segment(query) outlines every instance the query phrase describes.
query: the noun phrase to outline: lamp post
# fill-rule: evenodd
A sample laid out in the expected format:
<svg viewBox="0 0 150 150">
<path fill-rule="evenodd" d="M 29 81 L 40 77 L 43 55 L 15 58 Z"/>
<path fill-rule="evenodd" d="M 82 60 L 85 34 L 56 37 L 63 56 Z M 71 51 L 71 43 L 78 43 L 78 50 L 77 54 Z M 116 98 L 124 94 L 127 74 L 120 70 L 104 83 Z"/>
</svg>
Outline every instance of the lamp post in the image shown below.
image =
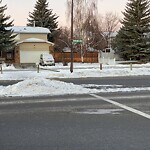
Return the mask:
<svg viewBox="0 0 150 150">
<path fill-rule="evenodd" d="M 73 0 L 72 0 L 71 5 L 71 57 L 70 70 L 71 74 L 73 71 L 73 4 L 74 6 Z"/>
</svg>

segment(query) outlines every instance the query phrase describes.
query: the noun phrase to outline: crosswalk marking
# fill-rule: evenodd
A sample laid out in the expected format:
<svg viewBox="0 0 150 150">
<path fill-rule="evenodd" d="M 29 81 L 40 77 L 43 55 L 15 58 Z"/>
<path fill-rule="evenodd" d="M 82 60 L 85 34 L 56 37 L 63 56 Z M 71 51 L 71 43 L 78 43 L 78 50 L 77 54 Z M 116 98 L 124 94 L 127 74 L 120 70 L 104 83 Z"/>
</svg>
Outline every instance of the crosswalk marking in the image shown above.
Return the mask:
<svg viewBox="0 0 150 150">
<path fill-rule="evenodd" d="M 136 114 L 137 114 L 144 117 L 148 119 L 150 119 L 150 115 L 138 110 L 128 106 L 122 104 L 112 100 L 106 98 L 95 94 L 89 94 L 92 96 L 96 98 L 107 102 L 117 106 L 124 109 Z"/>
</svg>

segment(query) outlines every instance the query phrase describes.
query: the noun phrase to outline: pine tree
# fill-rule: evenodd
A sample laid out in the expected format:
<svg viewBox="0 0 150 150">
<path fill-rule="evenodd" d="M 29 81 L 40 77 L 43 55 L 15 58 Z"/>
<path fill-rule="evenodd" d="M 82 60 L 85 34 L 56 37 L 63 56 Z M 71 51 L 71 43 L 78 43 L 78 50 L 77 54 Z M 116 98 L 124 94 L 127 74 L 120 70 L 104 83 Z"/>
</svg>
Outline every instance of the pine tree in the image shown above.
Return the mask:
<svg viewBox="0 0 150 150">
<path fill-rule="evenodd" d="M 149 57 L 150 53 L 150 37 L 148 36 L 150 32 L 150 4 L 149 0 L 128 0 L 126 7 L 125 12 L 123 12 L 124 18 L 121 23 L 122 23 L 122 26 L 117 35 L 114 41 L 114 45 L 116 48 L 116 53 L 117 53 L 122 57 L 125 59 L 129 59 L 131 58 L 135 60 L 145 59 Z"/>
<path fill-rule="evenodd" d="M 52 33 L 48 35 L 48 40 L 52 42 L 53 42 L 53 37 L 56 30 L 57 30 L 58 24 L 57 20 L 58 16 L 55 14 L 53 14 L 52 9 L 48 9 L 48 4 L 50 4 L 46 1 L 48 0 L 37 0 L 36 5 L 35 3 L 35 7 L 32 13 L 29 13 L 28 23 L 27 26 L 35 26 L 48 28 L 51 32 Z"/>
<path fill-rule="evenodd" d="M 14 39 L 16 35 L 13 34 L 13 30 L 11 29 L 9 29 L 7 28 L 13 26 L 13 21 L 10 21 L 9 23 L 10 16 L 5 16 L 5 14 L 4 13 L 7 8 L 7 5 L 3 5 L 5 6 L 0 6 L 0 51 L 9 51 L 13 50 L 14 46 L 15 46 L 15 42 Z M 1 5 L 2 1 L 2 0 L 0 2 Z"/>
</svg>

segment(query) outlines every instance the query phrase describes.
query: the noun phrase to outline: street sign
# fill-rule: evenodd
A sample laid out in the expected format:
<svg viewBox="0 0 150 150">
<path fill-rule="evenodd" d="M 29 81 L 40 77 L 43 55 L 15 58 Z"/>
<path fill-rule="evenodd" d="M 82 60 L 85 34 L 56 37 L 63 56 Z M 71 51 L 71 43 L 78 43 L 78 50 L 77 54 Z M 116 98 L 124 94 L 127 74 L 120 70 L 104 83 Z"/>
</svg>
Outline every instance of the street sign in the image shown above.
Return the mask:
<svg viewBox="0 0 150 150">
<path fill-rule="evenodd" d="M 73 40 L 73 43 L 82 43 L 82 40 L 80 39 L 77 39 Z"/>
</svg>

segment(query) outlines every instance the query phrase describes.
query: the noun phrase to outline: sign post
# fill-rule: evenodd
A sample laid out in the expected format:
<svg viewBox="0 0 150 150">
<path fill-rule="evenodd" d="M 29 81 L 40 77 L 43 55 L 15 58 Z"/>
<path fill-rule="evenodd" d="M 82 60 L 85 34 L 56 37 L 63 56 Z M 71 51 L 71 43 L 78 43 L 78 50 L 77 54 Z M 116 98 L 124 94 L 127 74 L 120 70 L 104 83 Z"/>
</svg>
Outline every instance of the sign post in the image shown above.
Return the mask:
<svg viewBox="0 0 150 150">
<path fill-rule="evenodd" d="M 71 74 L 73 71 L 73 11 L 74 1 L 72 0 L 71 3 L 72 1 L 71 6 L 71 57 L 70 70 Z"/>
</svg>

